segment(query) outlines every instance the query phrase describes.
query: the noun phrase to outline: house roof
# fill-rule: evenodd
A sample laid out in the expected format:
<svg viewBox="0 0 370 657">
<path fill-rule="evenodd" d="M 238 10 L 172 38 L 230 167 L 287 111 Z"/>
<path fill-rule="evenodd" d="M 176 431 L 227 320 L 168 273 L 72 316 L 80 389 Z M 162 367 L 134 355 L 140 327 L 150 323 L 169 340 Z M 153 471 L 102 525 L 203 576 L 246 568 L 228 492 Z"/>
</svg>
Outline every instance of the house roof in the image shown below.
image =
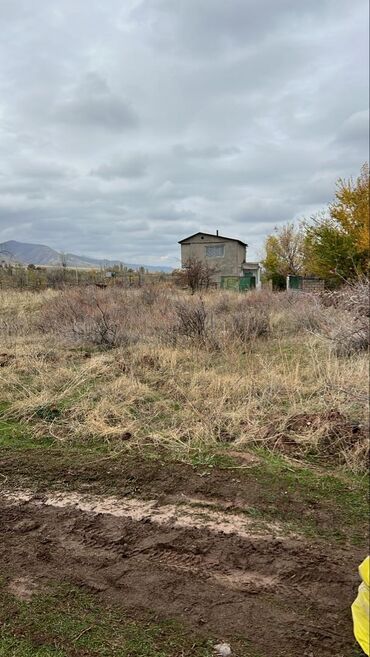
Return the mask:
<svg viewBox="0 0 370 657">
<path fill-rule="evenodd" d="M 198 235 L 203 235 L 211 237 L 217 237 L 223 240 L 233 241 L 237 242 L 244 247 L 246 247 L 249 245 L 238 239 L 227 237 L 221 235 L 217 235 L 204 232 L 200 231 L 196 233 L 191 235 L 190 236 L 179 241 L 179 244 L 182 244 L 195 237 Z"/>
</svg>

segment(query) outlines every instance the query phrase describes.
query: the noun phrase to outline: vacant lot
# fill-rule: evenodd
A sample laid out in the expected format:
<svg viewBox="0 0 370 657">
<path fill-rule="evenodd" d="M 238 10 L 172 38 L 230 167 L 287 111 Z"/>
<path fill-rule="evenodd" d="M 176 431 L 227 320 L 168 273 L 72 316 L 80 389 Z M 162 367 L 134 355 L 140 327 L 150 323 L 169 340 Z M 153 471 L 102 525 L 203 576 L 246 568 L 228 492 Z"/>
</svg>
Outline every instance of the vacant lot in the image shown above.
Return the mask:
<svg viewBox="0 0 370 657">
<path fill-rule="evenodd" d="M 351 631 L 350 605 L 358 585 L 356 569 L 367 550 L 366 501 L 367 403 L 366 306 L 362 284 L 324 300 L 313 297 L 262 292 L 240 295 L 216 292 L 193 296 L 161 287 L 132 290 L 84 288 L 38 293 L 1 291 L 0 330 L 0 493 L 2 518 L 0 560 L 2 594 L 0 656 L 30 656 L 211 657 L 216 643 L 227 642 L 238 657 L 352 656 L 357 654 Z"/>
</svg>

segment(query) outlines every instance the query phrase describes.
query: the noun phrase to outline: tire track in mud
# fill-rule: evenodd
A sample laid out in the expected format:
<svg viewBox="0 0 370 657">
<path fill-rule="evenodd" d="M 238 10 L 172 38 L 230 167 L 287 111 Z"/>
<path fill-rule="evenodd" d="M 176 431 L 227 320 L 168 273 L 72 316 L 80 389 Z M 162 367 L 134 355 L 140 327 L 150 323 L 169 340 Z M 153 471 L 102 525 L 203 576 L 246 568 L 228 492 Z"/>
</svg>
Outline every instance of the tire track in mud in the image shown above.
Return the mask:
<svg viewBox="0 0 370 657">
<path fill-rule="evenodd" d="M 0 565 L 3 572 L 15 577 L 30 577 L 41 586 L 53 579 L 63 579 L 87 587 L 105 599 L 136 611 L 153 611 L 165 617 L 180 617 L 182 621 L 224 638 L 238 635 L 248 638 L 264 656 L 283 655 L 294 657 L 311 651 L 315 657 L 346 657 L 352 654 L 352 637 L 349 610 L 356 584 L 356 566 L 360 559 L 357 552 L 284 534 L 284 525 L 275 523 L 257 527 L 253 519 L 230 512 L 194 507 L 190 501 L 182 500 L 181 506 L 137 499 L 80 495 L 76 493 L 61 493 L 38 496 L 29 491 L 4 491 L 0 493 L 1 525 Z"/>
<path fill-rule="evenodd" d="M 200 505 L 202 501 L 197 499 L 183 500 L 178 504 L 160 504 L 155 500 L 145 500 L 134 498 L 117 499 L 117 497 L 109 496 L 84 495 L 79 493 L 55 493 L 38 497 L 31 491 L 25 490 L 18 491 L 1 491 L 2 497 L 9 502 L 26 502 L 31 501 L 37 505 L 59 508 L 73 508 L 98 515 L 103 514 L 120 518 L 128 517 L 135 521 L 149 520 L 159 525 L 170 525 L 181 528 L 203 528 L 220 534 L 236 534 L 245 538 L 249 538 L 254 535 L 267 534 L 282 538 L 286 537 L 287 531 L 280 522 L 258 523 L 253 519 L 243 515 L 213 510 L 209 502 L 203 504 L 204 508 Z"/>
</svg>

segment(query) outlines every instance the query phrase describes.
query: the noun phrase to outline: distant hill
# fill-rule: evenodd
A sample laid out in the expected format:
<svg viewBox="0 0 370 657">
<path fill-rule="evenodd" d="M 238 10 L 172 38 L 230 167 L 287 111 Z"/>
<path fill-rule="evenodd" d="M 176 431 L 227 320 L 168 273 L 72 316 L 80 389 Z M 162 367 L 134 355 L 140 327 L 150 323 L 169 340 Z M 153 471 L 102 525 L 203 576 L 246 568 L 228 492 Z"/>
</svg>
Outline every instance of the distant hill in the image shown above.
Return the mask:
<svg viewBox="0 0 370 657">
<path fill-rule="evenodd" d="M 56 251 L 49 247 L 44 245 L 23 243 L 12 240 L 6 242 L 0 243 L 0 260 L 5 260 L 11 262 L 16 262 L 22 264 L 49 265 L 55 265 L 60 263 L 60 255 Z"/>
<path fill-rule="evenodd" d="M 26 265 L 30 264 L 48 266 L 54 266 L 61 265 L 64 261 L 68 267 L 95 268 L 103 267 L 108 268 L 117 265 L 122 265 L 132 269 L 138 269 L 142 266 L 149 271 L 159 271 L 168 272 L 172 271 L 172 267 L 134 264 L 117 260 L 101 259 L 94 258 L 82 255 L 77 255 L 70 253 L 61 253 L 45 245 L 41 244 L 24 243 L 13 240 L 0 243 L 0 262 L 5 260 L 6 262 L 15 263 Z"/>
</svg>

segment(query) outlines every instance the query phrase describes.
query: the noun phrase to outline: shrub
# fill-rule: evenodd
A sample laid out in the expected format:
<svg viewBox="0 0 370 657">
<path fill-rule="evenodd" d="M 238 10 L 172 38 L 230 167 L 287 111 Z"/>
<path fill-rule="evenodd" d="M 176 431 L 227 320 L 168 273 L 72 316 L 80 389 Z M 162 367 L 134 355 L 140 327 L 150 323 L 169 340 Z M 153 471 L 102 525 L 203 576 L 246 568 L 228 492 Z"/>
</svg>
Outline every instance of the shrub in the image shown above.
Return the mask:
<svg viewBox="0 0 370 657">
<path fill-rule="evenodd" d="M 157 302 L 158 302 L 161 296 L 161 291 L 156 287 L 152 286 L 148 286 L 141 289 L 139 297 L 139 302 L 147 306 L 153 306 Z"/>
<path fill-rule="evenodd" d="M 321 329 L 324 319 L 324 309 L 317 295 L 298 292 L 299 293 L 288 293 L 280 294 L 278 303 L 275 306 L 276 311 L 272 322 L 274 327 L 284 334 L 300 334 L 306 332 L 314 332 Z"/>
<path fill-rule="evenodd" d="M 177 277 L 181 284 L 188 286 L 193 294 L 198 290 L 203 288 L 207 289 L 210 287 L 212 276 L 215 272 L 215 269 L 207 264 L 195 258 L 190 258 L 185 264 L 182 270 L 179 271 Z"/>
<path fill-rule="evenodd" d="M 188 300 L 184 302 L 178 302 L 175 304 L 175 308 L 177 320 L 174 327 L 175 334 L 183 335 L 189 338 L 205 339 L 207 334 L 206 324 L 207 314 L 203 300 L 201 300 L 194 302 Z"/>
<path fill-rule="evenodd" d="M 330 339 L 333 352 L 338 356 L 348 356 L 365 351 L 369 348 L 369 331 L 368 326 L 364 326 L 360 324 L 348 313 L 344 313 L 337 317 L 331 324 L 327 332 Z"/>
<path fill-rule="evenodd" d="M 128 343 L 128 337 L 126 329 L 126 318 L 124 298 L 122 294 L 112 293 L 112 290 L 103 290 L 92 287 L 67 289 L 50 301 L 48 305 L 43 308 L 39 316 L 38 325 L 39 329 L 45 332 L 52 331 L 57 334 L 61 334 L 70 340 L 84 344 L 110 348 Z"/>
<path fill-rule="evenodd" d="M 236 311 L 231 315 L 231 327 L 233 335 L 243 342 L 248 342 L 259 337 L 266 337 L 270 332 L 270 324 L 268 312 L 262 308 L 252 307 Z"/>
<path fill-rule="evenodd" d="M 369 281 L 365 278 L 360 278 L 354 283 L 348 284 L 338 291 L 329 293 L 324 301 L 328 305 L 333 306 L 333 311 L 328 314 L 326 323 L 323 330 L 324 335 L 331 340 L 332 349 L 337 356 L 346 356 L 368 350 L 369 346 L 369 318 L 370 314 L 369 301 Z"/>
</svg>

